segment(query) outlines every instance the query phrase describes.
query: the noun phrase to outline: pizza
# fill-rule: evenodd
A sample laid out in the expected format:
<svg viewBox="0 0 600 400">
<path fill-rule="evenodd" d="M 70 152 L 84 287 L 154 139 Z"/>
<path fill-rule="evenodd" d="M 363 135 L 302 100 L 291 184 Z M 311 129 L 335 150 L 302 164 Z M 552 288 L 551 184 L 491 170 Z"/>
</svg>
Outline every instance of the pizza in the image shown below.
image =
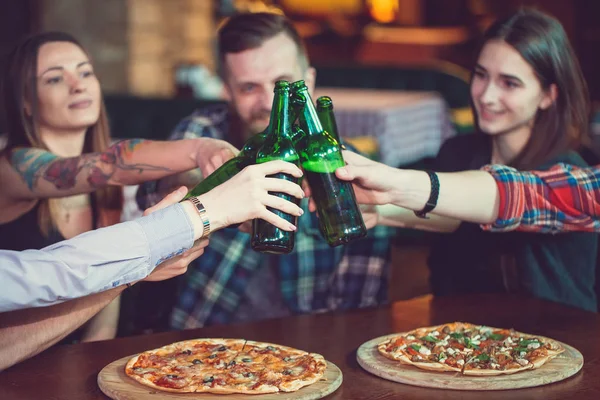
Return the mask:
<svg viewBox="0 0 600 400">
<path fill-rule="evenodd" d="M 548 338 L 521 333 L 510 329 L 503 329 L 458 322 L 431 327 L 421 328 L 392 337 L 378 345 L 378 352 L 387 358 L 430 371 L 447 371 L 476 376 L 510 374 L 538 368 L 564 351 L 564 347 L 558 342 Z"/>
<path fill-rule="evenodd" d="M 125 371 L 128 376 L 142 384 L 159 390 L 182 393 L 197 392 L 227 394 L 234 393 L 259 394 L 296 391 L 305 386 L 310 385 L 322 379 L 327 365 L 325 360 L 320 354 L 310 353 L 284 346 L 240 339 L 196 339 L 178 342 L 156 349 L 143 352 L 130 359 L 126 365 Z"/>
</svg>

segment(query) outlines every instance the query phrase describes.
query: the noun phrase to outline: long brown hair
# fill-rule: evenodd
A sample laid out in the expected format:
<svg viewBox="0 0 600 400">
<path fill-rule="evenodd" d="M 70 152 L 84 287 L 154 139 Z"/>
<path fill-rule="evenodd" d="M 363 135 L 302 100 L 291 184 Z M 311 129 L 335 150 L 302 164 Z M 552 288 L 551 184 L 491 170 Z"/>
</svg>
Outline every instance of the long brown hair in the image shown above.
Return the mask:
<svg viewBox="0 0 600 400">
<path fill-rule="evenodd" d="M 587 86 L 575 53 L 560 22 L 547 14 L 531 9 L 523 9 L 493 24 L 484 35 L 484 44 L 490 40 L 502 40 L 514 48 L 533 69 L 543 89 L 548 91 L 553 83 L 557 88 L 557 97 L 551 106 L 544 110 L 538 109 L 530 138 L 524 148 L 509 164 L 520 169 L 535 168 L 564 152 L 576 149 L 587 142 L 589 107 L 589 100 Z"/>
<path fill-rule="evenodd" d="M 37 66 L 39 49 L 46 43 L 55 42 L 69 42 L 76 45 L 90 57 L 84 47 L 72 36 L 63 32 L 45 32 L 32 35 L 21 40 L 8 56 L 0 88 L 2 98 L 1 107 L 7 130 L 7 143 L 3 155 L 8 156 L 13 149 L 23 147 L 31 147 L 49 150 L 40 135 L 37 84 Z M 87 129 L 82 153 L 103 152 L 110 146 L 111 139 L 108 121 L 103 99 L 102 98 L 98 121 Z M 108 186 L 100 189 L 93 193 L 98 216 L 102 210 L 117 209 L 122 209 L 122 193 L 120 188 Z M 41 231 L 47 235 L 55 225 L 50 208 L 51 199 L 42 200 L 39 209 L 39 224 Z M 25 103 L 27 99 L 31 106 L 31 117 L 25 113 Z"/>
</svg>

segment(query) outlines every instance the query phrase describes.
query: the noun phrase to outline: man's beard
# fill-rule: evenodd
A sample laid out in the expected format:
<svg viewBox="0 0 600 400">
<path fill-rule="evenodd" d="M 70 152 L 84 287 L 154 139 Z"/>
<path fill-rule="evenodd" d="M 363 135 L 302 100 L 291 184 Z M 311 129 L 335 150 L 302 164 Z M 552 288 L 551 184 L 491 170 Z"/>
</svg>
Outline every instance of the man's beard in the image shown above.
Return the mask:
<svg viewBox="0 0 600 400">
<path fill-rule="evenodd" d="M 251 114 L 248 124 L 247 128 L 249 132 L 253 135 L 259 133 L 263 131 L 267 128 L 269 119 L 271 114 L 270 110 L 261 110 Z"/>
</svg>

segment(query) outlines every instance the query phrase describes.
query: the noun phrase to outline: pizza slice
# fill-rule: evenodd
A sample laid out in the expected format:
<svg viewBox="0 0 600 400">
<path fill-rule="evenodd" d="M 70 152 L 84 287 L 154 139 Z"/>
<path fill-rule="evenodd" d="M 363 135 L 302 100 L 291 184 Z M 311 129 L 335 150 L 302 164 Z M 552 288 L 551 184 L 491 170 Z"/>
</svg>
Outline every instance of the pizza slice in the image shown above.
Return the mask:
<svg viewBox="0 0 600 400">
<path fill-rule="evenodd" d="M 379 353 L 386 357 L 400 362 L 404 364 L 416 366 L 422 369 L 434 371 L 446 371 L 461 372 L 466 357 L 471 350 L 467 349 L 460 338 L 465 327 L 456 323 L 451 328 L 449 324 L 417 329 L 392 338 L 378 346 Z"/>
</svg>

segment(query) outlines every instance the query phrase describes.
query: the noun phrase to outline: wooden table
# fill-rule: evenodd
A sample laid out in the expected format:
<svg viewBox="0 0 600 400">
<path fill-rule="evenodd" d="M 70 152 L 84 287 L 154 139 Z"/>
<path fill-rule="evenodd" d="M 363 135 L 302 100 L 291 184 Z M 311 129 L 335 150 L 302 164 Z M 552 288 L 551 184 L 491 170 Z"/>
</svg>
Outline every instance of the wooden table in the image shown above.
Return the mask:
<svg viewBox="0 0 600 400">
<path fill-rule="evenodd" d="M 310 315 L 245 324 L 159 334 L 53 348 L 0 374 L 0 399 L 12 400 L 35 399 L 85 400 L 106 398 L 100 391 L 96 383 L 97 375 L 104 366 L 119 358 L 176 341 L 197 337 L 241 337 L 278 343 L 320 353 L 340 367 L 344 374 L 344 384 L 328 399 L 481 399 L 484 393 L 427 389 L 390 382 L 371 375 L 362 370 L 356 360 L 356 349 L 366 340 L 397 331 L 404 331 L 417 327 L 458 320 L 503 327 L 512 327 L 525 332 L 548 336 L 570 344 L 582 352 L 585 358 L 583 370 L 570 379 L 547 386 L 507 392 L 485 392 L 486 399 L 596 399 L 600 398 L 600 315 L 534 299 L 496 295 L 486 295 L 439 299 L 423 298 L 395 303 L 388 307 L 332 314 Z"/>
</svg>

